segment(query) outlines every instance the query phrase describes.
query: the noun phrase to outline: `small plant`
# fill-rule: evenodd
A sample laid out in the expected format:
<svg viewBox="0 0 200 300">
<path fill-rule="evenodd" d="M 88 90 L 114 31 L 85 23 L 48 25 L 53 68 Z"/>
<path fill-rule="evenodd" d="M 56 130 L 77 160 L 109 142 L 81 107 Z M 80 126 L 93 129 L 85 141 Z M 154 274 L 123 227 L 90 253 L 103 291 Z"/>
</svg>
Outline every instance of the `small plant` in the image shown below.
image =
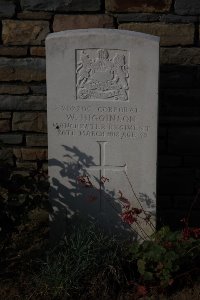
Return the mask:
<svg viewBox="0 0 200 300">
<path fill-rule="evenodd" d="M 134 197 L 137 201 L 137 207 L 132 207 L 131 202 L 126 197 L 125 193 L 120 190 L 118 199 L 122 212 L 117 212 L 123 222 L 131 227 L 134 223 L 140 231 L 140 241 L 118 241 L 116 237 L 108 235 L 93 223 L 89 223 L 78 219 L 75 226 L 68 226 L 66 235 L 59 245 L 45 253 L 45 256 L 36 259 L 29 255 L 32 248 L 27 251 L 28 245 L 27 240 L 32 244 L 36 244 L 44 253 L 44 249 L 39 246 L 44 235 L 40 235 L 41 222 L 37 223 L 37 216 L 42 214 L 43 209 L 48 208 L 48 189 L 47 174 L 42 169 L 39 161 L 37 170 L 32 170 L 26 175 L 16 173 L 13 168 L 9 168 L 2 162 L 0 176 L 0 202 L 1 210 L 0 214 L 1 259 L 2 266 L 15 264 L 14 273 L 16 284 L 11 278 L 9 289 L 13 284 L 16 295 L 8 297 L 3 287 L 2 279 L 0 286 L 0 293 L 3 299 L 43 300 L 70 299 L 117 299 L 131 299 L 135 300 L 144 297 L 144 299 L 158 299 L 157 295 L 161 293 L 166 294 L 175 287 L 178 282 L 183 282 L 182 286 L 191 278 L 197 280 L 194 276 L 199 276 L 200 256 L 200 228 L 190 228 L 189 223 L 191 210 L 200 195 L 200 191 L 192 204 L 187 217 L 182 220 L 183 229 L 175 232 L 166 226 L 156 231 L 153 223 L 151 214 L 143 209 L 142 203 L 135 193 L 132 184 L 127 176 Z M 92 196 L 92 189 L 95 188 L 89 176 L 79 176 L 76 181 L 91 192 L 90 202 L 96 201 L 94 192 Z M 151 236 L 140 227 L 141 221 L 148 225 L 150 229 L 154 232 Z M 104 191 L 104 184 L 110 180 L 102 176 L 100 180 L 100 189 Z M 28 270 L 21 268 L 20 263 L 25 262 Z M 3 279 L 3 270 L 1 274 Z"/>
<path fill-rule="evenodd" d="M 80 221 L 79 226 L 72 227 L 70 231 L 56 248 L 49 252 L 45 261 L 39 261 L 39 270 L 34 274 L 33 280 L 38 297 L 43 296 L 43 299 L 48 296 L 52 299 L 66 299 L 75 297 L 75 299 L 84 293 L 89 295 L 95 292 L 104 293 L 102 281 L 109 280 L 109 284 L 114 284 L 117 289 L 125 280 L 122 265 L 123 249 L 120 243 L 118 243 L 114 236 L 108 236 L 97 228 L 93 223 L 84 223 Z M 98 287 L 94 287 L 94 283 L 97 277 L 99 278 Z M 109 288 L 108 283 L 105 288 Z"/>
<path fill-rule="evenodd" d="M 162 290 L 169 286 L 173 285 L 176 281 L 182 277 L 191 275 L 199 270 L 200 254 L 200 228 L 190 228 L 188 224 L 188 217 L 182 220 L 184 226 L 181 231 L 171 231 L 169 227 L 163 227 L 157 231 L 147 240 L 140 243 L 134 242 L 128 249 L 128 255 L 127 257 L 130 263 L 137 269 L 138 275 L 135 284 L 141 290 L 143 290 L 144 295 L 153 288 L 157 288 Z M 137 216 L 141 211 L 136 211 L 133 207 L 132 210 L 129 202 L 128 206 L 128 215 L 131 210 L 132 216 L 127 218 L 122 219 L 129 224 L 137 221 Z M 127 214 L 127 208 L 125 207 L 124 213 Z"/>
<path fill-rule="evenodd" d="M 129 225 L 132 230 L 132 224 L 136 224 L 141 233 L 137 232 L 141 238 L 140 242 L 134 241 L 126 248 L 127 254 L 126 260 L 129 262 L 129 268 L 132 267 L 132 274 L 130 271 L 130 286 L 133 286 L 136 290 L 138 297 L 147 295 L 150 290 L 155 287 L 161 290 L 173 285 L 175 282 L 183 276 L 191 274 L 198 270 L 200 258 L 200 228 L 192 228 L 188 226 L 191 209 L 189 211 L 187 218 L 183 219 L 182 222 L 184 226 L 181 231 L 171 231 L 169 227 L 163 227 L 159 230 L 156 230 L 151 220 L 151 214 L 145 211 L 140 200 L 137 196 L 128 177 L 126 177 L 131 187 L 134 197 L 138 203 L 138 207 L 132 207 L 130 201 L 124 195 L 120 189 L 119 194 L 119 200 L 122 210 L 121 217 L 124 222 Z M 86 187 L 92 188 L 93 184 L 88 176 L 79 176 L 79 182 Z M 147 224 L 154 232 L 151 236 L 141 227 L 140 222 L 141 220 Z M 191 208 L 197 200 L 200 193 L 200 191 L 192 203 Z M 102 186 L 105 181 L 103 177 L 100 182 Z"/>
<path fill-rule="evenodd" d="M 199 239 L 190 238 L 186 241 L 183 237 L 182 233 L 178 231 L 172 233 L 168 227 L 164 227 L 157 231 L 154 235 L 151 240 L 145 241 L 141 244 L 134 244 L 130 246 L 129 253 L 131 259 L 137 266 L 139 274 L 140 274 L 139 281 L 145 283 L 149 282 L 155 285 L 160 285 L 161 287 L 165 287 L 172 284 L 176 278 L 186 266 L 189 262 L 189 266 L 191 269 L 192 263 L 194 268 L 196 259 L 199 259 L 200 242 Z"/>
<path fill-rule="evenodd" d="M 104 193 L 104 197 L 106 201 L 110 204 L 111 208 L 116 211 L 117 215 L 121 216 L 121 220 L 125 223 L 129 225 L 131 231 L 132 231 L 138 236 L 140 240 L 144 240 L 150 238 L 149 232 L 153 233 L 156 229 L 152 220 L 152 216 L 149 212 L 145 211 L 143 207 L 139 198 L 138 198 L 128 177 L 127 174 L 125 174 L 129 184 L 133 193 L 134 198 L 136 201 L 137 207 L 132 207 L 130 202 L 123 194 L 121 190 L 119 190 L 119 196 L 114 202 L 120 203 L 120 211 L 116 209 L 112 202 L 110 200 L 109 194 Z M 93 183 L 88 175 L 83 176 L 78 176 L 77 182 L 85 188 L 93 188 L 97 189 Z M 108 177 L 101 176 L 99 184 L 100 184 L 100 190 L 104 190 L 104 184 L 110 181 Z M 91 192 L 89 199 L 90 202 L 96 201 L 95 195 L 94 197 Z M 145 223 L 146 231 L 142 228 Z M 135 228 L 131 225 L 136 225 Z"/>
<path fill-rule="evenodd" d="M 47 239 L 48 225 L 48 212 L 49 208 L 48 193 L 49 184 L 48 183 L 47 172 L 42 167 L 42 163 L 38 161 L 36 169 L 33 169 L 28 172 L 21 172 L 9 163 L 12 162 L 12 154 L 6 151 L 6 156 L 3 146 L 0 149 L 0 249 L 1 259 L 0 259 L 2 275 L 4 268 L 8 268 L 11 264 L 13 267 L 15 262 L 20 264 L 21 259 L 25 256 L 25 252 L 29 253 L 34 252 L 37 250 L 43 249 L 42 245 L 44 240 Z"/>
</svg>

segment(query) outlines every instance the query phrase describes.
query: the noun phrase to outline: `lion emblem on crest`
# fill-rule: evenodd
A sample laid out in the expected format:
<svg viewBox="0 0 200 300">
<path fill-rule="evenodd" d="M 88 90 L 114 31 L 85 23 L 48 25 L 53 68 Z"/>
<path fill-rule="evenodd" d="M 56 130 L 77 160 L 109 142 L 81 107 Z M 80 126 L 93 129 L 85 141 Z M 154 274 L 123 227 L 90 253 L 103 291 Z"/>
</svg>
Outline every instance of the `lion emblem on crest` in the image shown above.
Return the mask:
<svg viewBox="0 0 200 300">
<path fill-rule="evenodd" d="M 91 58 L 88 52 L 87 54 L 87 50 L 81 50 L 79 60 L 77 64 L 76 75 L 77 73 L 77 99 L 88 100 L 92 99 L 105 100 L 119 100 L 124 101 L 128 100 L 127 90 L 129 89 L 128 84 L 128 68 L 125 55 L 121 53 L 116 53 L 111 58 L 107 49 L 95 49 L 95 56 Z"/>
</svg>

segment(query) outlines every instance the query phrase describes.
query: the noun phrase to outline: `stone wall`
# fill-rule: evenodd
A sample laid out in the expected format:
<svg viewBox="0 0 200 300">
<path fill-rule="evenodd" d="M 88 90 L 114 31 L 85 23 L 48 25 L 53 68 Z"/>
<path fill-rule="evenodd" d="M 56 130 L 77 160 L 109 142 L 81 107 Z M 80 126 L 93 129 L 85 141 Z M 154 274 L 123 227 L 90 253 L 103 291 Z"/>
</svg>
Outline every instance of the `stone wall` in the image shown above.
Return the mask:
<svg viewBox="0 0 200 300">
<path fill-rule="evenodd" d="M 27 169 L 35 165 L 37 159 L 47 161 L 46 96 L 45 73 L 45 54 L 44 39 L 48 33 L 69 29 L 90 28 L 115 28 L 139 31 L 161 36 L 160 67 L 159 137 L 158 158 L 158 220 L 178 224 L 180 219 L 186 212 L 200 185 L 200 41 L 200 0 L 194 0 L 55 0 L 0 0 L 0 17 L 1 21 L 0 54 L 0 138 L 13 153 L 16 167 Z M 199 213 L 200 204 L 195 204 L 194 217 Z"/>
</svg>

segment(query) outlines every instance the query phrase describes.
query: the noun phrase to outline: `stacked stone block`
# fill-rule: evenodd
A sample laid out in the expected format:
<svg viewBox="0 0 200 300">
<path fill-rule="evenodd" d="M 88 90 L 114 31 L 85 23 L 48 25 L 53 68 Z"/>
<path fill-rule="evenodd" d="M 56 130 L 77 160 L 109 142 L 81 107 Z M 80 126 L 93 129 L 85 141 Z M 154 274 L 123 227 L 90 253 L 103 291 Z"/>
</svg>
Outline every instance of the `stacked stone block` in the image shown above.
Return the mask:
<svg viewBox="0 0 200 300">
<path fill-rule="evenodd" d="M 168 222 L 174 218 L 177 224 L 184 215 L 200 185 L 200 71 L 200 0 L 194 0 L 87 0 L 14 0 L 0 0 L 0 21 L 1 25 L 0 52 L 0 138 L 8 149 L 13 151 L 14 162 L 18 168 L 29 168 L 35 165 L 37 160 L 47 161 L 46 93 L 45 72 L 45 47 L 44 40 L 48 33 L 69 29 L 90 28 L 112 28 L 138 31 L 161 36 L 160 61 L 159 134 L 158 151 L 158 218 L 163 222 Z M 200 200 L 195 206 L 195 213 L 199 214 Z"/>
</svg>

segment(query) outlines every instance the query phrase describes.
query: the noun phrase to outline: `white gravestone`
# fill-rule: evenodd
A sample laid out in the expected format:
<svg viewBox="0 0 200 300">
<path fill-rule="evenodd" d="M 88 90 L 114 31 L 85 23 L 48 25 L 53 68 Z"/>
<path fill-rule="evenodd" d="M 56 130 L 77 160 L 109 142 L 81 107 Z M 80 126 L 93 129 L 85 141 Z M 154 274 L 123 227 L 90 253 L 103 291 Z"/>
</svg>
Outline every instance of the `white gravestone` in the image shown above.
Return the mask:
<svg viewBox="0 0 200 300">
<path fill-rule="evenodd" d="M 159 38 L 154 36 L 130 31 L 102 29 L 92 29 L 88 30 L 73 30 L 50 34 L 46 41 L 48 116 L 48 129 L 50 192 L 50 198 L 53 208 L 51 219 L 53 223 L 52 230 L 54 237 L 60 237 L 66 228 L 66 220 L 76 215 L 87 216 L 95 221 L 99 221 L 106 230 L 118 232 L 123 234 L 131 229 L 121 221 L 122 204 L 119 200 L 119 189 L 123 194 L 123 196 L 130 200 L 132 207 L 139 207 L 138 198 L 146 211 L 153 215 L 152 221 L 155 222 L 156 204 L 155 196 L 156 190 L 157 127 L 158 89 L 159 51 Z M 138 235 L 142 235 L 143 230 L 151 232 L 152 228 L 147 227 L 146 222 L 141 219 L 139 224 L 131 225 Z M 80 184 L 80 176 L 89 181 L 86 188 Z"/>
</svg>

